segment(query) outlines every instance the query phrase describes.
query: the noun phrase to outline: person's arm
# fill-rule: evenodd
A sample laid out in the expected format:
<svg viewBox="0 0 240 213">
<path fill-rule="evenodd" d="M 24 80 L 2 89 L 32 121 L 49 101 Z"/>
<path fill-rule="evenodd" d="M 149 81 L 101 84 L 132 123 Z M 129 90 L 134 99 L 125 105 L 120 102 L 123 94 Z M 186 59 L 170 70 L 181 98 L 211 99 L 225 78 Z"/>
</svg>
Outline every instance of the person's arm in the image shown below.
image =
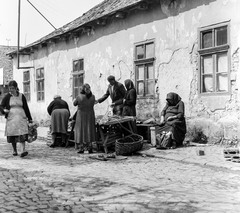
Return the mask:
<svg viewBox="0 0 240 213">
<path fill-rule="evenodd" d="M 178 113 L 176 115 L 168 117 L 168 121 L 171 121 L 177 119 L 182 119 L 184 116 L 184 104 L 181 100 L 178 104 Z"/>
<path fill-rule="evenodd" d="M 27 101 L 24 95 L 22 94 L 23 108 L 27 117 L 29 122 L 32 122 L 32 119 L 30 111 L 28 106 Z"/>
<path fill-rule="evenodd" d="M 137 98 L 136 91 L 137 90 L 134 89 L 130 90 L 129 95 L 129 99 L 127 99 L 124 101 L 124 105 L 133 106 L 131 105 L 136 105 L 136 100 Z"/>
<path fill-rule="evenodd" d="M 78 96 L 77 98 L 73 100 L 73 105 L 76 106 L 78 105 Z"/>
<path fill-rule="evenodd" d="M 1 103 L 1 110 L 2 114 L 6 115 L 5 116 L 5 118 L 7 118 L 10 108 L 9 102 L 10 100 L 11 94 L 9 93 L 6 95 L 5 95 Z"/>
<path fill-rule="evenodd" d="M 98 103 L 102 103 L 104 101 L 108 98 L 110 94 L 109 90 L 109 86 L 106 92 L 102 97 L 97 100 Z"/>
<path fill-rule="evenodd" d="M 175 116 L 180 119 L 184 117 L 185 113 L 185 109 L 183 101 L 180 101 L 179 103 L 178 110 L 178 114 Z"/>
<path fill-rule="evenodd" d="M 48 114 L 51 115 L 54 103 L 54 101 L 52 101 L 47 108 Z"/>
</svg>

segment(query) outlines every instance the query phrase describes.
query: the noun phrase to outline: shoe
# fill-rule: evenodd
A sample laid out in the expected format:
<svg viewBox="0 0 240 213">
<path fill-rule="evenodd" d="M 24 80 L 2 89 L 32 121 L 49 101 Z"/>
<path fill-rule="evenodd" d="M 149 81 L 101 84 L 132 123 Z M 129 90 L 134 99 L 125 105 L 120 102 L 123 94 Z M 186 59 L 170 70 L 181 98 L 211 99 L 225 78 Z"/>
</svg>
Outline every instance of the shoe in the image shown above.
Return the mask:
<svg viewBox="0 0 240 213">
<path fill-rule="evenodd" d="M 76 153 L 81 154 L 85 153 L 84 152 L 84 150 L 80 150 Z"/>
<path fill-rule="evenodd" d="M 19 154 L 17 152 L 13 152 L 13 156 L 17 156 Z"/>
<path fill-rule="evenodd" d="M 93 152 L 93 150 L 91 149 L 87 151 L 89 152 L 87 153 L 92 154 Z"/>
<path fill-rule="evenodd" d="M 21 153 L 20 157 L 24 157 L 28 155 L 28 152 L 26 151 L 22 153 Z"/>
</svg>

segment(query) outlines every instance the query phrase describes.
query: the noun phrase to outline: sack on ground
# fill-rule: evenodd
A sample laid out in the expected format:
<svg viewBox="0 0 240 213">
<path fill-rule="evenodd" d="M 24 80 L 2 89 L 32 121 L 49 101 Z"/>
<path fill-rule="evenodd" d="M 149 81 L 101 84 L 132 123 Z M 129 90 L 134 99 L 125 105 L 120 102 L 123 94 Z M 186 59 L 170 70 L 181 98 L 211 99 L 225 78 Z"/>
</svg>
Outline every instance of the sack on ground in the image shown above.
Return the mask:
<svg viewBox="0 0 240 213">
<path fill-rule="evenodd" d="M 166 133 L 164 132 L 160 134 L 157 134 L 156 137 L 156 141 L 157 143 L 156 148 L 163 149 L 167 149 L 171 147 L 172 145 L 171 133 L 170 132 Z"/>
</svg>

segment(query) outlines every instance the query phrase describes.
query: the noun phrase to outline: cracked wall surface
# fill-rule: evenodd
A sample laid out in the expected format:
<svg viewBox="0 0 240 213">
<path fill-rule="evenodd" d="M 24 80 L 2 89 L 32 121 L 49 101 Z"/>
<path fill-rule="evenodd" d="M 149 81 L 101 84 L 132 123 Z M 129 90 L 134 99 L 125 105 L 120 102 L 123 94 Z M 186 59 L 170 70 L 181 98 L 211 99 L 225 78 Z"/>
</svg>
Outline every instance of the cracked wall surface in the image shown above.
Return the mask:
<svg viewBox="0 0 240 213">
<path fill-rule="evenodd" d="M 209 0 L 199 1 L 181 0 L 177 1 L 171 0 L 159 1 L 158 6 L 142 12 L 130 12 L 126 18 L 121 20 L 113 20 L 103 27 L 96 27 L 93 32 L 74 39 L 51 44 L 34 52 L 31 56 L 25 56 L 21 59 L 23 65 L 34 65 L 35 69 L 31 69 L 31 96 L 32 100 L 29 104 L 36 119 L 48 119 L 46 108 L 54 94 L 60 94 L 69 104 L 72 114 L 76 109 L 72 104 L 72 61 L 83 57 L 85 74 L 84 81 L 90 84 L 94 95 L 98 98 L 104 94 L 107 88 L 107 75 L 114 75 L 119 82 L 123 83 L 125 79 L 129 78 L 135 81 L 134 48 L 135 43 L 154 39 L 155 51 L 154 69 L 156 82 L 155 93 L 152 98 L 138 98 L 137 103 L 137 117 L 143 120 L 152 117 L 157 118 L 165 104 L 167 92 L 177 92 L 185 103 L 187 122 L 189 126 L 199 125 L 210 138 L 240 136 L 238 131 L 240 114 L 240 95 L 239 91 L 240 83 L 239 76 L 240 16 L 236 9 L 240 7 L 240 1 L 232 0 Z M 198 28 L 230 20 L 230 73 L 231 89 L 229 94 L 225 96 L 201 96 L 198 89 L 199 79 Z M 45 70 L 45 94 L 45 102 L 36 103 L 36 90 L 34 70 L 42 65 Z M 111 102 L 110 98 L 104 102 L 95 106 L 96 116 L 105 114 Z M 14 77 L 22 83 L 22 72 L 14 68 Z"/>
</svg>

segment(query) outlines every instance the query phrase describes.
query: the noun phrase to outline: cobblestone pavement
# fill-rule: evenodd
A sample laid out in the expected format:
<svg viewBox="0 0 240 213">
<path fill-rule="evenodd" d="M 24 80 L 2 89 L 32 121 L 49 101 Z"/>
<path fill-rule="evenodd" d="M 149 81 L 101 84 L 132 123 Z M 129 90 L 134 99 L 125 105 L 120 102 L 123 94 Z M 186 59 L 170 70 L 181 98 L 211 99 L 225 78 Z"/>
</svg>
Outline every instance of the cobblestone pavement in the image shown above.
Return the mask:
<svg viewBox="0 0 240 213">
<path fill-rule="evenodd" d="M 240 212 L 240 171 L 217 167 L 200 165 L 193 163 L 153 157 L 132 156 L 125 160 L 118 160 L 101 161 L 90 159 L 88 154 L 79 155 L 73 148 L 56 148 L 52 149 L 46 146 L 45 142 L 41 141 L 36 141 L 32 144 L 28 144 L 29 155 L 24 158 L 17 156 L 12 156 L 11 144 L 7 144 L 5 139 L 0 139 L 0 213 L 22 213 L 26 212 L 35 213 L 43 213 L 47 212 L 54 213 L 64 213 L 97 212 L 101 213 L 110 212 L 122 213 L 135 212 L 139 213 L 143 212 L 150 213 L 154 212 L 173 213 L 179 212 L 184 213 L 190 213 L 195 212 L 199 213 Z"/>
</svg>

